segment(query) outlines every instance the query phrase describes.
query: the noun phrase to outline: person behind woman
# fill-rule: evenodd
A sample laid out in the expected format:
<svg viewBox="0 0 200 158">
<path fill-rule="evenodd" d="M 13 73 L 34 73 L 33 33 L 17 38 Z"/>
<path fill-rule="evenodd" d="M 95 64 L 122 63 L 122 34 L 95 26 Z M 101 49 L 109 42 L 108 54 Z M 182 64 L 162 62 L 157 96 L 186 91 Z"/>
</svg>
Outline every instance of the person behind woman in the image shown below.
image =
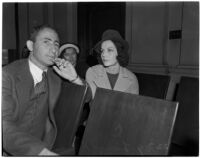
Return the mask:
<svg viewBox="0 0 200 158">
<path fill-rule="evenodd" d="M 125 92 L 133 94 L 139 94 L 139 87 L 137 78 L 134 73 L 133 73 L 126 68 L 124 67 L 128 65 L 129 58 L 128 51 L 129 46 L 127 41 L 124 40 L 121 36 L 118 31 L 109 29 L 104 32 L 102 36 L 102 39 L 95 45 L 94 49 L 98 54 L 98 60 L 100 64 L 89 68 L 86 73 L 86 80 L 88 83 L 92 91 L 92 97 L 94 98 L 96 90 L 97 87 L 101 88 L 110 89 L 117 91 Z"/>
<path fill-rule="evenodd" d="M 65 44 L 61 46 L 59 50 L 60 52 L 60 58 L 62 58 L 69 61 L 74 67 L 76 66 L 77 62 L 77 57 L 79 53 L 79 49 L 75 44 L 67 43 L 69 44 Z"/>
</svg>

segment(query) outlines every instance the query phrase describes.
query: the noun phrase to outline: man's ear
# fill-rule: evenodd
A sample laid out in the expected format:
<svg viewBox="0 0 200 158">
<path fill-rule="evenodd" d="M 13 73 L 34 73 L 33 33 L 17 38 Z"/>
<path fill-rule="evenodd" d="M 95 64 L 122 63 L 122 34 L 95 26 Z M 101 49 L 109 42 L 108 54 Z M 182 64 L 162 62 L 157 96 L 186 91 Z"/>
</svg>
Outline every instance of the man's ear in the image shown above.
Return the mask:
<svg viewBox="0 0 200 158">
<path fill-rule="evenodd" d="M 30 51 L 32 52 L 33 50 L 33 42 L 30 40 L 29 39 L 26 43 L 27 47 L 29 50 Z"/>
</svg>

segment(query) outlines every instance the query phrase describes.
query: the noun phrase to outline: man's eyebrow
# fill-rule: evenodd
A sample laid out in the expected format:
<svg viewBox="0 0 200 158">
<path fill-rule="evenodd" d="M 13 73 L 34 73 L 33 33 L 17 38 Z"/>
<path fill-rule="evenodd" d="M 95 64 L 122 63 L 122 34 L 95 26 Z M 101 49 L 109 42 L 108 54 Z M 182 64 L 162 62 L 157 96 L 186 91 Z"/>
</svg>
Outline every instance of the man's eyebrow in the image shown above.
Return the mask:
<svg viewBox="0 0 200 158">
<path fill-rule="evenodd" d="M 44 39 L 49 41 L 53 41 L 51 38 L 45 37 Z M 59 44 L 59 41 L 57 40 L 55 40 L 55 42 Z"/>
<path fill-rule="evenodd" d="M 46 37 L 43 39 L 47 40 L 52 41 L 52 39 Z"/>
</svg>

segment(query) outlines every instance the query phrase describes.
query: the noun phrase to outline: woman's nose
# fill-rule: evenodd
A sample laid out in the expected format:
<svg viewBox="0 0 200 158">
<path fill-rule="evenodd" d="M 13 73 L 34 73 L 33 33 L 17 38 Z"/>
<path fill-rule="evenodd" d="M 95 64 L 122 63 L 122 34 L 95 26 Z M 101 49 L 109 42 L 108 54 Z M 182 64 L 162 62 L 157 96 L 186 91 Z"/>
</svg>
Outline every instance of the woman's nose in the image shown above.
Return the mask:
<svg viewBox="0 0 200 158">
<path fill-rule="evenodd" d="M 101 55 L 104 57 L 106 54 L 104 50 Z"/>
</svg>

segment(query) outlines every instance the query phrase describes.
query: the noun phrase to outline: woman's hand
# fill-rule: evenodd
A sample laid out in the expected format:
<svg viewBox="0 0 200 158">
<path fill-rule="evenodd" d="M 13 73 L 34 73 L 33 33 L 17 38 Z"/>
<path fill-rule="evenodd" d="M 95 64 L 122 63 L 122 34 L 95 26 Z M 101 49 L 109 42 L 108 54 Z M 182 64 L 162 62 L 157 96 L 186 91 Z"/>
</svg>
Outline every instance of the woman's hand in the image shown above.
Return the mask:
<svg viewBox="0 0 200 158">
<path fill-rule="evenodd" d="M 56 65 L 57 66 L 53 66 L 53 69 L 62 77 L 70 81 L 73 81 L 77 79 L 78 77 L 78 76 L 75 69 L 70 62 L 63 59 L 58 58 L 57 57 L 54 61 Z"/>
</svg>

